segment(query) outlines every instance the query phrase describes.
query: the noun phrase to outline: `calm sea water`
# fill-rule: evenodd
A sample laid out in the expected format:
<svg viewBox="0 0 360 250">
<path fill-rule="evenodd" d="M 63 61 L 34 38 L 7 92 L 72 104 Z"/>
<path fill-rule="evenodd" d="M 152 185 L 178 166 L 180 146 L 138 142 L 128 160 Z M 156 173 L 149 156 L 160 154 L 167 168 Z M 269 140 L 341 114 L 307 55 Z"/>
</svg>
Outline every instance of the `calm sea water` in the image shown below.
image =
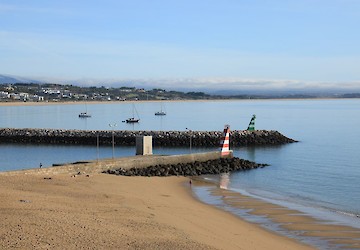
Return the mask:
<svg viewBox="0 0 360 250">
<path fill-rule="evenodd" d="M 300 141 L 299 143 L 270 147 L 241 147 L 233 149 L 236 156 L 258 162 L 271 164 L 271 166 L 263 169 L 231 174 L 229 188 L 255 196 L 276 200 L 300 204 L 306 207 L 312 207 L 335 211 L 354 216 L 360 214 L 360 99 L 336 100 L 275 100 L 257 101 L 253 100 L 239 101 L 173 102 L 165 102 L 163 106 L 168 114 L 162 117 L 155 116 L 153 112 L 160 111 L 160 103 L 153 102 L 137 103 L 135 107 L 141 119 L 139 124 L 131 125 L 121 122 L 132 115 L 132 103 L 87 104 L 87 111 L 93 115 L 90 119 L 79 119 L 77 115 L 85 110 L 85 104 L 65 105 L 0 107 L 0 127 L 23 128 L 50 128 L 104 130 L 110 130 L 109 124 L 116 123 L 119 130 L 187 130 L 222 130 L 225 123 L 230 125 L 232 130 L 246 129 L 252 115 L 256 113 L 256 129 L 277 130 L 289 137 Z M 97 151 L 96 146 L 59 146 L 0 144 L 0 171 L 37 167 L 40 162 L 46 167 L 52 164 L 81 160 L 111 157 L 112 151 L 110 147 L 102 147 Z M 180 154 L 189 152 L 189 148 L 155 148 L 153 152 L 161 154 Z M 116 147 L 115 156 L 134 155 L 135 149 L 131 147 Z M 201 152 L 215 149 L 195 148 L 191 150 Z"/>
</svg>

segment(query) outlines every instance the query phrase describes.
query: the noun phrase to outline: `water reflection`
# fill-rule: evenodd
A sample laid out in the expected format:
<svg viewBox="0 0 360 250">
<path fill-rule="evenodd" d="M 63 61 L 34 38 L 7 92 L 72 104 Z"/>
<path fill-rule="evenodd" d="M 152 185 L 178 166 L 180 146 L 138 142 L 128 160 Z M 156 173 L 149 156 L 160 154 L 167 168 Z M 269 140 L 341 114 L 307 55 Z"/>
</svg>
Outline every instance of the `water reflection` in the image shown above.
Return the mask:
<svg viewBox="0 0 360 250">
<path fill-rule="evenodd" d="M 230 173 L 224 173 L 220 174 L 219 188 L 220 187 L 222 189 L 228 189 L 228 186 L 230 182 Z"/>
</svg>

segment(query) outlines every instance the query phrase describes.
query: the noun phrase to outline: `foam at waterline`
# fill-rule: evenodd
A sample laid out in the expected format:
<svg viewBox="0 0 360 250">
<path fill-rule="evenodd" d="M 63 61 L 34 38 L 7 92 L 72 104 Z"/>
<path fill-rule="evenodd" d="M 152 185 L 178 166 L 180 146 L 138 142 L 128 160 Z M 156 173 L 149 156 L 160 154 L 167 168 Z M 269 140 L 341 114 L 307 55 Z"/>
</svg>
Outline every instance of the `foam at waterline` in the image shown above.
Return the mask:
<svg viewBox="0 0 360 250">
<path fill-rule="evenodd" d="M 215 187 L 221 184 L 217 180 L 219 177 L 208 176 L 201 179 L 209 185 L 203 185 L 198 189 L 193 189 L 199 199 L 208 204 L 216 206 L 224 210 L 232 213 L 250 222 L 258 224 L 265 228 L 288 237 L 296 239 L 321 249 L 330 249 L 339 248 L 345 244 L 335 241 L 333 235 L 338 235 L 339 238 L 345 237 L 348 241 L 346 246 L 351 247 L 356 246 L 359 239 L 353 235 L 357 235 L 358 228 L 354 227 L 343 221 L 335 220 L 329 215 L 329 211 L 324 211 L 320 210 L 314 213 L 315 208 L 311 207 L 306 207 L 300 204 L 293 203 L 283 200 L 279 201 L 261 197 L 245 190 L 233 189 L 222 189 Z M 245 209 L 237 206 L 239 201 L 245 202 L 250 200 L 254 204 L 255 208 L 248 204 Z M 264 207 L 271 212 L 268 214 L 264 213 Z M 325 233 L 317 228 L 326 228 Z M 265 205 L 259 207 L 258 200 Z M 281 204 L 272 206 L 271 204 L 275 204 L 280 202 Z M 255 214 L 251 212 L 258 208 Z M 304 228 L 305 231 L 302 231 L 297 228 Z M 327 216 L 325 221 L 324 213 Z M 281 209 L 283 213 L 278 213 Z M 263 214 L 259 213 L 261 210 Z M 317 218 L 319 215 L 321 219 Z"/>
<path fill-rule="evenodd" d="M 305 200 L 297 200 L 288 198 L 272 192 L 268 192 L 261 190 L 251 190 L 250 192 L 242 189 L 230 189 L 233 191 L 251 197 L 262 200 L 266 202 L 286 207 L 287 208 L 297 210 L 316 219 L 325 221 L 329 221 L 337 224 L 349 226 L 360 229 L 360 219 L 358 215 L 344 211 L 336 210 L 330 208 L 325 206 L 311 204 L 305 203 L 307 204 L 301 203 Z M 354 217 L 358 218 L 359 220 L 354 220 Z"/>
</svg>

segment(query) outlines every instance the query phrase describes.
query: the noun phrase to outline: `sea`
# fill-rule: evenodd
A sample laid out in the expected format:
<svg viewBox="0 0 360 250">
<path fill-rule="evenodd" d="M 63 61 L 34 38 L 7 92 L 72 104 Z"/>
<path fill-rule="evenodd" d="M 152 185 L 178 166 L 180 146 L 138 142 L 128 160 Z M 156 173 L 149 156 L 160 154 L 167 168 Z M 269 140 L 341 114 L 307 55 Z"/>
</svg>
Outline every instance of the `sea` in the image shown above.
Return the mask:
<svg viewBox="0 0 360 250">
<path fill-rule="evenodd" d="M 231 148 L 235 156 L 260 163 L 268 163 L 268 167 L 249 171 L 226 174 L 227 187 L 229 191 L 283 206 L 335 224 L 349 226 L 360 230 L 360 99 L 298 99 L 294 100 L 237 100 L 201 101 L 126 102 L 54 104 L 48 105 L 0 106 L 0 128 L 38 128 L 94 130 L 139 130 L 222 131 L 225 124 L 229 124 L 231 130 L 246 130 L 252 116 L 256 114 L 255 129 L 275 130 L 299 142 L 278 146 L 242 146 Z M 7 171 L 39 167 L 40 162 L 44 167 L 49 167 L 53 164 L 112 157 L 112 147 L 102 145 L 98 150 L 96 145 L 79 146 L 64 145 L 5 144 L 0 142 L 0 171 Z M 293 234 L 277 229 L 276 223 L 267 222 L 251 214 L 226 204 L 223 200 L 211 195 L 213 188 L 205 186 L 193 187 L 194 195 L 202 201 L 234 213 L 250 221 L 266 225 L 268 230 L 274 230 L 322 249 L 335 249 L 345 247 L 341 244 L 329 243 L 325 240 L 303 237 L 298 231 Z M 189 146 L 172 148 L 154 147 L 154 154 L 184 154 L 217 150 L 217 148 L 193 147 Z M 135 154 L 135 147 L 115 146 L 115 157 L 130 156 Z M 136 124 L 128 124 L 123 121 L 132 116 L 134 105 L 140 122 Z M 205 176 L 208 181 L 219 184 L 223 176 Z M 79 118 L 78 114 L 86 111 L 93 116 L 89 118 Z M 157 116 L 153 114 L 161 109 L 166 111 L 167 116 Z M 360 247 L 360 235 L 355 241 L 355 246 Z"/>
</svg>

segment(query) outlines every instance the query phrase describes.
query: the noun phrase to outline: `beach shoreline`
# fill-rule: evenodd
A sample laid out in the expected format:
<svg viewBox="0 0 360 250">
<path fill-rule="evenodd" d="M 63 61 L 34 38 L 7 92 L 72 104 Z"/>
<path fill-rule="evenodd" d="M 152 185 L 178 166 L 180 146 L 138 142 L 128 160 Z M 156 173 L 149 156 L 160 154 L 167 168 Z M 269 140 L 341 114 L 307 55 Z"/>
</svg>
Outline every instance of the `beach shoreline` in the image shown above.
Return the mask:
<svg viewBox="0 0 360 250">
<path fill-rule="evenodd" d="M 245 221 L 232 214 L 201 202 L 192 193 L 188 177 L 132 177 L 114 176 L 105 174 L 77 175 L 73 177 L 69 174 L 34 174 L 21 172 L 15 173 L 0 173 L 0 197 L 2 201 L 0 205 L 0 236 L 0 245 L 2 249 L 9 249 L 14 247 L 25 248 L 37 248 L 41 247 L 75 249 L 81 248 L 94 249 L 104 248 L 113 249 L 237 249 L 312 249 L 296 241 L 273 233 Z"/>
<path fill-rule="evenodd" d="M 150 103 L 173 102 L 218 102 L 237 101 L 252 102 L 257 101 L 261 102 L 262 101 L 289 101 L 314 100 L 318 101 L 329 100 L 343 100 L 360 99 L 358 98 L 343 98 L 320 97 L 316 98 L 284 98 L 254 99 L 208 99 L 190 100 L 192 99 L 184 100 L 136 100 L 138 101 L 132 100 L 118 101 L 114 100 L 108 101 L 88 101 L 84 100 L 78 101 L 63 101 L 55 102 L 53 101 L 49 102 L 45 101 L 39 102 L 19 102 L 21 101 L 16 102 L 10 101 L 12 102 L 0 102 L 0 107 L 3 106 L 39 106 L 62 105 L 75 105 L 94 104 L 117 104 L 140 103 Z"/>
<path fill-rule="evenodd" d="M 332 211 L 320 210 L 314 207 L 306 207 L 296 204 L 280 202 L 275 199 L 271 199 L 250 194 L 243 190 L 236 189 L 236 191 L 228 188 L 228 183 L 226 175 L 222 175 L 217 182 L 215 178 L 211 178 L 204 176 L 194 177 L 197 184 L 193 190 L 197 198 L 206 204 L 214 206 L 231 213 L 246 221 L 260 226 L 268 230 L 310 245 L 319 249 L 340 249 L 344 248 L 355 249 L 359 249 L 360 230 L 355 216 L 342 217 L 341 214 L 337 214 Z"/>
<path fill-rule="evenodd" d="M 84 105 L 85 103 L 89 105 L 96 104 L 119 104 L 140 103 L 151 103 L 172 102 L 206 102 L 211 101 L 218 102 L 222 102 L 232 100 L 230 99 L 209 99 L 205 100 L 140 100 L 136 101 L 132 100 L 118 101 L 113 100 L 111 101 L 74 101 L 52 102 L 45 102 L 47 101 L 41 102 L 0 102 L 0 106 L 41 106 L 62 105 Z M 247 99 L 239 99 L 239 101 L 250 101 Z"/>
</svg>

